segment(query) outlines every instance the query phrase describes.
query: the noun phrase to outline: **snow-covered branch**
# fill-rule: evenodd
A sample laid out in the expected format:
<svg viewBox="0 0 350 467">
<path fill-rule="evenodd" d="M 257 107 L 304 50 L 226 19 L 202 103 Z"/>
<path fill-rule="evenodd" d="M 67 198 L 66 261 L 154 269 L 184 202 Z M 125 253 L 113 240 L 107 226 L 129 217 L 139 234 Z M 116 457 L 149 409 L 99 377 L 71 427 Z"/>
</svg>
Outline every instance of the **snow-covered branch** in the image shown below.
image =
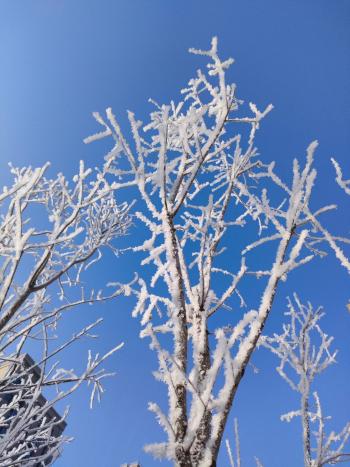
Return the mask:
<svg viewBox="0 0 350 467">
<path fill-rule="evenodd" d="M 241 467 L 242 465 L 240 449 L 240 440 L 238 428 L 238 421 L 236 417 L 234 420 L 234 430 L 235 452 L 235 456 L 232 450 L 230 441 L 227 438 L 225 442 L 227 453 L 229 459 L 230 465 L 230 467 Z M 259 459 L 259 458 L 255 457 L 255 462 L 257 467 L 263 467 L 263 465 Z"/>
</svg>

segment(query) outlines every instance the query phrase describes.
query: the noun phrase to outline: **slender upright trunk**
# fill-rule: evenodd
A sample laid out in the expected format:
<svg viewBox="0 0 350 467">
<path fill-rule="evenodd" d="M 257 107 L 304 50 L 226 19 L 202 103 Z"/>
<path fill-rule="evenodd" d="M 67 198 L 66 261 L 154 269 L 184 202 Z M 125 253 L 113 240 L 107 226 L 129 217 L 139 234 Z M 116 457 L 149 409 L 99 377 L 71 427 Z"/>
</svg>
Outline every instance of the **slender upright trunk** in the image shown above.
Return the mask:
<svg viewBox="0 0 350 467">
<path fill-rule="evenodd" d="M 198 316 L 194 318 L 195 324 L 198 327 L 197 332 L 200 334 L 201 340 L 204 344 L 197 356 L 199 369 L 198 386 L 201 390 L 201 384 L 204 380 L 210 367 L 210 354 L 208 332 L 205 319 L 204 318 L 204 310 L 200 310 Z M 204 413 L 197 431 L 195 439 L 191 447 L 191 460 L 193 466 L 199 466 L 204 453 L 206 444 L 210 436 L 211 422 L 212 415 L 210 410 L 205 409 Z"/>
<path fill-rule="evenodd" d="M 174 282 L 171 292 L 173 301 L 176 308 L 174 312 L 176 314 L 174 332 L 174 358 L 176 366 L 175 371 L 180 373 L 177 378 L 174 389 L 174 405 L 170 410 L 175 415 L 173 420 L 175 435 L 176 446 L 175 450 L 176 464 L 180 467 L 191 467 L 191 465 L 189 453 L 184 450 L 183 443 L 187 429 L 187 389 L 186 387 L 188 334 L 184 290 L 176 235 L 172 217 L 168 214 L 166 218 L 166 224 L 164 229 L 165 235 L 165 240 L 168 244 L 168 260 L 172 264 L 170 277 Z"/>
<path fill-rule="evenodd" d="M 310 435 L 309 412 L 309 406 L 308 393 L 302 395 L 301 402 L 302 416 L 301 416 L 303 435 L 303 440 L 304 462 L 304 467 L 311 467 L 311 450 Z"/>
</svg>

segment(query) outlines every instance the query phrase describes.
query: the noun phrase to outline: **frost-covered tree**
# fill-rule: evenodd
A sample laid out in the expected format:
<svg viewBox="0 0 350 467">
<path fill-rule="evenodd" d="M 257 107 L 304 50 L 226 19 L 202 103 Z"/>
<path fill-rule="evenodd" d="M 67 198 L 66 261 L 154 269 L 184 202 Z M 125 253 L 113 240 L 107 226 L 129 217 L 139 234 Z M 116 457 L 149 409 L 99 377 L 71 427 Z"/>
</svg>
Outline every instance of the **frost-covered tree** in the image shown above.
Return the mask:
<svg viewBox="0 0 350 467">
<path fill-rule="evenodd" d="M 105 177 L 111 163 L 106 163 L 101 170 L 91 171 L 81 161 L 79 172 L 70 183 L 62 174 L 52 179 L 47 177 L 48 164 L 35 169 L 11 167 L 12 183 L 0 192 L 0 463 L 1 467 L 12 466 L 46 465 L 54 459 L 66 438 L 62 434 L 56 435 L 57 427 L 66 418 L 66 412 L 62 417 L 52 416 L 54 405 L 73 392 L 85 381 L 92 386 L 91 402 L 102 391 L 101 380 L 106 374 L 99 366 L 119 345 L 103 356 L 89 354 L 85 370 L 78 372 L 61 368 L 59 358 L 66 349 L 83 337 L 92 337 L 91 333 L 100 320 L 82 329 L 74 329 L 70 338 L 66 341 L 57 337 L 59 322 L 68 312 L 79 305 L 100 302 L 120 294 L 121 289 L 114 289 L 108 294 L 88 289 L 83 279 L 85 270 L 102 257 L 102 248 L 113 247 L 113 240 L 126 232 L 130 222 L 127 204 L 117 205 L 112 188 Z M 37 362 L 30 364 L 25 356 L 25 352 L 34 353 Z M 51 386 L 56 391 L 48 391 Z"/>
<path fill-rule="evenodd" d="M 322 330 L 319 323 L 324 314 L 321 308 L 314 309 L 310 302 L 306 305 L 301 303 L 297 295 L 294 295 L 294 301 L 288 300 L 288 310 L 286 314 L 289 318 L 288 323 L 283 325 L 283 332 L 269 337 L 263 336 L 260 342 L 281 360 L 277 370 L 281 377 L 287 382 L 291 389 L 299 393 L 300 397 L 300 408 L 282 415 L 281 419 L 289 422 L 295 417 L 300 417 L 302 426 L 302 433 L 304 460 L 305 467 L 317 467 L 349 461 L 350 453 L 343 452 L 350 435 L 350 421 L 339 433 L 331 432 L 328 436 L 325 431 L 325 421 L 330 418 L 323 415 L 319 396 L 317 392 L 312 390 L 315 377 L 334 363 L 337 351 L 331 350 L 333 339 Z M 317 426 L 313 431 L 312 426 Z"/>
<path fill-rule="evenodd" d="M 179 466 L 215 466 L 227 420 L 239 385 L 269 315 L 279 283 L 295 269 L 308 263 L 317 255 L 324 255 L 317 246 L 324 241 L 336 241 L 320 222 L 321 214 L 335 206 L 326 206 L 312 211 L 309 204 L 316 173 L 312 165 L 317 142 L 310 143 L 303 166 L 294 160 L 291 185 L 277 176 L 274 163 L 265 164 L 259 157 L 255 144 L 255 138 L 263 119 L 273 108 L 270 104 L 261 112 L 254 103 L 246 110 L 236 93 L 236 85 L 227 83 L 226 74 L 233 60 L 220 60 L 217 49 L 217 41 L 214 37 L 210 50 L 190 49 L 191 53 L 208 59 L 207 72 L 199 71 L 182 92 L 182 101 L 165 105 L 155 104 L 148 123 L 144 125 L 128 112 L 132 136 L 130 143 L 111 110 L 107 109 L 105 117 L 98 113 L 93 114 L 103 131 L 85 139 L 87 143 L 110 136 L 115 142 L 106 159 L 111 163 L 109 173 L 114 174 L 117 187 L 137 187 L 142 201 L 136 216 L 149 230 L 151 236 L 132 250 L 144 256 L 141 263 L 146 272 L 139 271 L 139 286 L 131 289 L 139 297 L 132 316 L 140 316 L 142 328 L 141 336 L 150 338 L 151 348 L 158 354 L 159 368 L 155 376 L 166 385 L 169 399 L 167 412 L 153 401 L 148 405 L 167 435 L 164 442 L 146 446 L 146 450 L 158 458 L 168 458 Z M 265 255 L 252 254 L 259 248 L 265 248 Z"/>
</svg>

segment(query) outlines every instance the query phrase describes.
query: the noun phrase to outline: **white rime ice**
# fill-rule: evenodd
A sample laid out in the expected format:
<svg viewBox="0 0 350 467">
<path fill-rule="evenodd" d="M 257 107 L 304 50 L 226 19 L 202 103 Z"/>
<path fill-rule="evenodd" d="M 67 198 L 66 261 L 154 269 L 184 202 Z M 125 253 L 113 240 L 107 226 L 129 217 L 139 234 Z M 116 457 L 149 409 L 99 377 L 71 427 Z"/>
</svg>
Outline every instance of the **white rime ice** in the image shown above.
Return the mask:
<svg viewBox="0 0 350 467">
<path fill-rule="evenodd" d="M 85 282 L 84 271 L 102 258 L 103 249 L 109 247 L 114 249 L 114 238 L 126 234 L 130 221 L 127 204 L 116 204 L 112 187 L 106 179 L 111 162 L 107 161 L 101 170 L 91 171 L 80 162 L 79 171 L 71 183 L 61 174 L 52 179 L 47 177 L 48 164 L 38 168 L 11 168 L 13 181 L 10 187 L 5 187 L 0 195 L 0 362 L 1 375 L 0 396 L 0 463 L 2 467 L 45 465 L 51 464 L 60 452 L 63 443 L 70 440 L 65 434 L 55 435 L 57 425 L 62 425 L 67 415 L 67 410 L 61 415 L 51 416 L 57 403 L 71 394 L 85 382 L 92 387 L 90 404 L 103 393 L 103 378 L 109 375 L 99 366 L 123 345 L 118 345 L 103 355 L 88 353 L 87 363 L 78 370 L 62 368 L 60 362 L 63 353 L 80 339 L 95 337 L 94 332 L 101 319 L 81 329 L 75 329 L 70 337 L 58 340 L 57 331 L 61 319 L 79 305 L 101 302 L 119 295 L 125 290 L 121 287 L 114 288 L 107 294 L 100 291 L 88 290 Z M 25 352 L 35 352 L 36 362 L 27 366 Z M 44 402 L 43 395 L 49 387 L 55 388 L 51 398 Z"/>
<path fill-rule="evenodd" d="M 230 441 L 227 438 L 225 441 L 227 454 L 228 456 L 230 467 L 242 467 L 241 455 L 240 448 L 240 440 L 238 428 L 238 421 L 236 417 L 234 420 L 234 430 L 235 452 L 235 456 L 232 450 Z M 256 467 L 263 467 L 263 465 L 260 460 L 256 457 L 253 459 L 255 459 Z"/>
<path fill-rule="evenodd" d="M 157 457 L 171 459 L 178 466 L 214 466 L 229 413 L 239 384 L 270 312 L 280 280 L 287 280 L 290 273 L 324 253 L 318 246 L 336 241 L 318 220 L 322 213 L 335 207 L 327 206 L 314 211 L 309 204 L 316 174 L 312 164 L 317 142 L 310 143 L 304 164 L 294 161 L 291 187 L 276 174 L 274 163 L 265 164 L 259 158 L 255 138 L 263 120 L 272 109 L 272 104 L 261 111 L 251 102 L 245 114 L 243 102 L 236 96 L 236 86 L 227 82 L 227 72 L 233 60 L 221 60 L 218 54 L 218 42 L 214 37 L 209 50 L 190 49 L 190 52 L 207 60 L 207 72 L 200 70 L 181 92 L 182 101 L 163 106 L 151 101 L 154 108 L 146 125 L 136 119 L 133 113 L 128 113 L 131 136 L 130 144 L 111 109 L 107 109 L 105 117 L 93 114 L 103 130 L 85 141 L 89 142 L 105 135 L 112 139 L 114 145 L 105 159 L 112 162 L 108 170 L 115 178 L 115 187 L 137 187 L 142 201 L 136 218 L 149 230 L 148 240 L 133 249 L 144 256 L 140 265 L 138 286 L 132 287 L 139 300 L 132 316 L 140 316 L 143 329 L 140 336 L 148 337 L 158 357 L 159 367 L 155 375 L 167 388 L 169 400 L 167 411 L 153 403 L 149 406 L 166 433 L 163 443 L 149 445 L 146 449 Z M 242 293 L 247 277 L 257 279 L 262 290 L 258 303 Z M 263 264 L 254 255 L 254 251 L 269 243 L 269 254 Z M 152 271 L 152 280 L 147 282 L 142 273 L 142 267 Z M 225 324 L 213 329 L 217 321 Z M 213 319 L 220 314 L 220 320 Z"/>
</svg>

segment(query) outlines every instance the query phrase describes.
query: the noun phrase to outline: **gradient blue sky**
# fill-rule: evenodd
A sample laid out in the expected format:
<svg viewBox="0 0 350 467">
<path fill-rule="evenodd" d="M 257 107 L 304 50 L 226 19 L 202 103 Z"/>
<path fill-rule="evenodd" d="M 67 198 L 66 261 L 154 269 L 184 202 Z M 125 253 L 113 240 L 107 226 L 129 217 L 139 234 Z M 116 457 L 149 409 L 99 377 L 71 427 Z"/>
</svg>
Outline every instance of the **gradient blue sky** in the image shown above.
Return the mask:
<svg viewBox="0 0 350 467">
<path fill-rule="evenodd" d="M 339 202 L 342 207 L 336 215 L 329 216 L 328 225 L 342 233 L 349 232 L 349 203 L 334 183 L 329 158 L 334 155 L 349 172 L 350 125 L 350 4 L 348 0 L 55 0 L 1 0 L 0 5 L 0 182 L 6 181 L 8 160 L 17 165 L 39 165 L 50 159 L 53 172 L 73 173 L 82 157 L 91 165 L 101 163 L 103 154 L 101 146 L 84 147 L 82 139 L 97 129 L 90 112 L 112 106 L 121 122 L 125 124 L 125 109 L 131 109 L 144 120 L 149 109 L 147 99 L 151 97 L 163 103 L 178 97 L 178 91 L 204 62 L 186 53 L 189 46 L 208 47 L 212 35 L 217 35 L 222 54 L 237 59 L 229 75 L 238 85 L 239 96 L 263 107 L 272 101 L 276 108 L 263 123 L 257 142 L 264 161 L 276 160 L 281 174 L 289 175 L 293 156 L 303 157 L 305 147 L 316 137 L 320 142 L 316 164 L 319 174 L 315 195 L 319 203 Z M 138 459 L 146 467 L 159 464 L 141 451 L 143 444 L 163 439 L 153 416 L 146 411 L 148 400 L 164 400 L 163 387 L 152 380 L 151 371 L 157 365 L 145 342 L 138 340 L 139 323 L 130 318 L 131 300 L 122 299 L 102 307 L 84 310 L 72 315 L 63 332 L 89 321 L 102 314 L 106 320 L 100 329 L 100 340 L 94 343 L 94 349 L 103 351 L 124 339 L 126 347 L 111 359 L 108 368 L 118 372 L 117 377 L 107 383 L 107 391 L 100 405 L 90 412 L 85 389 L 73 397 L 67 432 L 76 438 L 57 463 L 58 467 L 113 467 Z M 240 422 L 243 464 L 252 467 L 254 454 L 258 456 L 266 467 L 294 467 L 301 464 L 298 421 L 284 425 L 278 420 L 281 413 L 296 408 L 296 399 L 274 370 L 276 363 L 265 351 L 258 351 L 253 360 L 261 371 L 256 375 L 249 369 L 239 390 L 234 411 Z M 334 416 L 332 427 L 339 428 L 350 416 L 350 355 L 349 344 L 350 316 L 346 311 L 345 305 L 350 296 L 348 274 L 331 258 L 300 270 L 279 292 L 268 330 L 279 329 L 286 295 L 297 289 L 303 299 L 324 305 L 328 313 L 323 324 L 336 339 L 336 345 L 340 350 L 339 363 L 318 380 L 325 411 Z M 98 272 L 99 280 L 128 280 L 131 276 L 137 261 L 109 258 Z M 84 343 L 65 361 L 68 366 L 80 365 L 90 343 Z M 220 455 L 219 466 L 229 465 L 225 455 Z M 232 437 L 232 422 L 227 434 Z"/>
</svg>

